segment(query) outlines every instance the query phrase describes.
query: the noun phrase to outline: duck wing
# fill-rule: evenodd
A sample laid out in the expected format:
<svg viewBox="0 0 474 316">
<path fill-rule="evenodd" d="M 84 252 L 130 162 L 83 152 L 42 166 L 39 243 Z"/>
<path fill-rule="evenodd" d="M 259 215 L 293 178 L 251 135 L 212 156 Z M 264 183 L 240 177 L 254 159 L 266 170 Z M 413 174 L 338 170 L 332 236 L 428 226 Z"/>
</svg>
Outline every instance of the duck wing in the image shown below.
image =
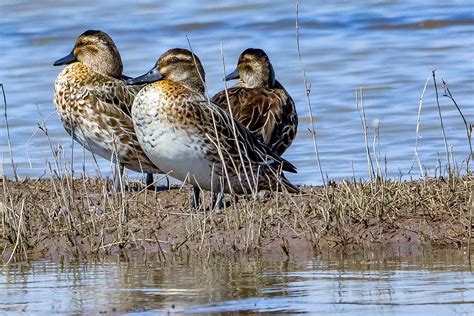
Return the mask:
<svg viewBox="0 0 474 316">
<path fill-rule="evenodd" d="M 94 120 L 111 136 L 110 139 L 114 141 L 114 146 L 125 164 L 137 164 L 133 161 L 138 159 L 138 163 L 144 166 L 155 166 L 144 153 L 137 139 L 131 116 L 131 108 L 135 97 L 141 87 L 137 87 L 127 86 L 119 81 L 107 81 L 100 84 L 97 83 L 93 86 L 84 86 L 82 90 L 82 97 L 89 105 L 89 109 L 94 112 L 89 114 L 95 116 Z"/>
<path fill-rule="evenodd" d="M 266 144 L 275 152 L 281 155 L 291 143 L 296 133 L 296 114 L 294 102 L 284 89 L 258 88 L 252 88 L 235 87 L 228 89 L 229 103 L 228 103 L 225 91 L 221 91 L 212 98 L 212 101 L 218 104 L 222 108 L 228 111 L 230 106 L 234 118 L 248 128 L 257 139 Z"/>
<path fill-rule="evenodd" d="M 221 136 L 220 142 L 226 142 L 228 148 L 231 148 L 233 152 L 229 152 L 233 156 L 237 156 L 239 149 L 250 161 L 254 163 L 276 167 L 288 172 L 297 173 L 296 167 L 288 161 L 278 155 L 268 146 L 260 141 L 241 123 L 235 119 L 232 119 L 231 115 L 217 104 L 202 100 L 199 107 L 205 112 L 200 117 L 207 119 L 207 126 L 213 126 L 214 130 L 208 130 L 208 137 L 215 138 Z"/>
<path fill-rule="evenodd" d="M 131 117 L 131 110 L 133 103 L 135 97 L 144 85 L 128 86 L 123 82 L 118 80 L 109 80 L 107 81 L 103 81 L 99 86 L 96 82 L 93 86 L 84 86 L 84 92 L 95 97 L 101 103 L 102 107 L 106 108 L 110 111 L 115 111 L 114 107 L 122 112 L 129 117 Z"/>
</svg>

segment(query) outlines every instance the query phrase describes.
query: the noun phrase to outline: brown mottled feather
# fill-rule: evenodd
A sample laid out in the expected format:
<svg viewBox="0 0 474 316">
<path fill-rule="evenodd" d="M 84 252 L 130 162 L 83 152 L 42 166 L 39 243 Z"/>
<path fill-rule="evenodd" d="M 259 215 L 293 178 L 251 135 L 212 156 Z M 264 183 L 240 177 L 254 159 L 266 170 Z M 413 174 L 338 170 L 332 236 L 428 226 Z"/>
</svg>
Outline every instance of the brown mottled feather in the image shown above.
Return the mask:
<svg viewBox="0 0 474 316">
<path fill-rule="evenodd" d="M 76 62 L 66 67 L 59 75 L 55 83 L 55 104 L 60 117 L 67 131 L 71 135 L 88 150 L 106 159 L 118 160 L 127 168 L 139 172 L 157 173 L 159 169 L 146 157 L 137 140 L 130 115 L 131 107 L 134 98 L 142 86 L 127 86 L 120 80 L 95 72 L 81 63 Z"/>
<path fill-rule="evenodd" d="M 276 153 L 280 155 L 290 146 L 296 134 L 297 126 L 297 119 L 295 105 L 292 99 L 284 89 L 256 88 L 232 87 L 228 91 L 230 106 L 233 116 L 253 133 L 253 135 L 266 144 Z M 228 111 L 229 107 L 225 91 L 220 91 L 211 100 L 222 108 Z"/>
<path fill-rule="evenodd" d="M 295 104 L 292 98 L 279 82 L 275 80 L 273 68 L 268 57 L 262 49 L 247 49 L 240 55 L 236 71 L 238 76 L 229 79 L 240 79 L 238 83 L 233 87 L 220 92 L 213 97 L 212 101 L 218 104 L 224 109 L 231 112 L 234 117 L 245 126 L 261 141 L 268 145 L 275 152 L 280 155 L 290 146 L 296 134 L 298 122 Z"/>
</svg>

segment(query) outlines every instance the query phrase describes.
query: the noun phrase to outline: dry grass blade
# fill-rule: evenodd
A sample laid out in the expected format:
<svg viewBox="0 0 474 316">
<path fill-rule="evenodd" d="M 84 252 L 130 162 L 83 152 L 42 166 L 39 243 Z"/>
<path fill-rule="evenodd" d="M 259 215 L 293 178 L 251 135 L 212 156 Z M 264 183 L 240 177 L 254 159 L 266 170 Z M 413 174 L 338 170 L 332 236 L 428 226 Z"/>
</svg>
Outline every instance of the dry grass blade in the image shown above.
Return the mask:
<svg viewBox="0 0 474 316">
<path fill-rule="evenodd" d="M 14 246 L 8 259 L 4 265 L 2 266 L 2 270 L 4 270 L 9 265 L 11 261 L 14 257 L 16 253 L 16 251 L 19 246 L 21 242 L 22 234 L 21 235 L 22 229 L 22 225 L 24 225 L 24 219 L 23 221 L 24 215 L 25 199 L 23 199 L 21 203 L 21 208 L 20 206 L 18 225 L 16 231 L 16 237 Z M 4 207 L 4 212 L 7 212 L 6 207 Z"/>
<path fill-rule="evenodd" d="M 13 152 L 11 141 L 9 125 L 7 111 L 7 101 L 3 83 L 0 83 L 0 88 L 1 87 L 2 91 L 4 106 L 4 114 L 6 127 L 7 133 L 7 139 L 12 169 L 13 169 L 13 173 L 16 181 L 19 181 L 19 177 L 18 177 L 16 165 L 15 166 Z"/>
<path fill-rule="evenodd" d="M 424 177 L 425 175 L 423 171 L 423 167 L 419 156 L 418 149 L 419 141 L 420 135 L 419 137 L 420 128 L 421 114 L 423 102 L 423 100 L 426 90 L 429 81 L 431 77 L 431 75 L 430 74 L 427 78 L 419 98 L 416 129 L 415 142 L 415 146 L 414 150 L 415 154 L 415 158 L 418 163 L 420 177 Z M 412 166 L 410 169 L 413 169 L 413 164 Z"/>
<path fill-rule="evenodd" d="M 365 143 L 365 149 L 367 162 L 368 174 L 369 181 L 372 181 L 373 177 L 375 177 L 375 173 L 369 146 L 367 121 L 365 111 L 364 101 L 363 94 L 363 88 L 361 88 L 356 91 L 356 102 L 357 108 L 359 115 Z"/>
</svg>

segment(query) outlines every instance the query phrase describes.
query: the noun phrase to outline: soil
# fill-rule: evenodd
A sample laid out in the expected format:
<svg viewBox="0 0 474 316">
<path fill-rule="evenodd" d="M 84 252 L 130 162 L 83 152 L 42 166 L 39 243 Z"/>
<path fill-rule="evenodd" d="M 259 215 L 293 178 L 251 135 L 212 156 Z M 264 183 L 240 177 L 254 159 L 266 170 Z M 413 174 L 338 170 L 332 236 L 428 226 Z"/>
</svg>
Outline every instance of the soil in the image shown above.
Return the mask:
<svg viewBox="0 0 474 316">
<path fill-rule="evenodd" d="M 52 179 L 16 181 L 0 180 L 0 247 L 4 261 L 46 259 L 60 262 L 76 260 L 87 261 L 112 256 L 124 258 L 141 257 L 164 261 L 174 256 L 239 256 L 262 257 L 268 260 L 289 258 L 297 260 L 313 257 L 323 251 L 341 251 L 380 250 L 395 256 L 417 253 L 435 247 L 463 247 L 467 245 L 472 225 L 472 175 L 450 179 L 424 180 L 400 183 L 380 180 L 374 183 L 360 183 L 348 182 L 332 183 L 327 187 L 301 187 L 301 194 L 263 192 L 251 197 L 225 197 L 227 206 L 218 213 L 210 212 L 212 196 L 207 193 L 200 209 L 190 209 L 191 190 L 187 186 L 158 192 L 131 190 L 136 184 L 130 183 L 128 192 L 110 194 L 112 183 L 94 178 L 82 179 Z"/>
</svg>

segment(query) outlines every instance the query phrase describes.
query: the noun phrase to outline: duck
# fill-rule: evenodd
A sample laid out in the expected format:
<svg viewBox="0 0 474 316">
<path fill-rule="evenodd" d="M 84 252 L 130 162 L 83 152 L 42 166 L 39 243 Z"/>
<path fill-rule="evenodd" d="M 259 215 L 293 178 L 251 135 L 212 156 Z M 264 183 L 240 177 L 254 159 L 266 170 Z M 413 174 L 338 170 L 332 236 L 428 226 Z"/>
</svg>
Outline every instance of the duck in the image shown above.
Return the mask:
<svg viewBox="0 0 474 316">
<path fill-rule="evenodd" d="M 60 118 L 66 130 L 76 141 L 93 154 L 94 158 L 98 156 L 116 163 L 114 187 L 116 191 L 121 190 L 122 186 L 122 177 L 124 168 L 143 173 L 147 173 L 146 182 L 147 188 L 151 188 L 154 173 L 160 173 L 159 169 L 146 155 L 140 146 L 134 128 L 131 116 L 131 109 L 135 96 L 143 86 L 128 86 L 124 80 L 129 77 L 122 75 L 123 67 L 121 57 L 117 48 L 111 37 L 105 32 L 98 30 L 88 30 L 77 37 L 75 44 L 70 54 L 54 62 L 54 66 L 67 65 L 58 75 L 54 85 L 54 103 Z"/>
<path fill-rule="evenodd" d="M 225 77 L 226 81 L 238 79 L 237 83 L 231 88 L 219 92 L 212 97 L 212 101 L 231 113 L 233 117 L 250 130 L 255 137 L 266 144 L 278 155 L 282 155 L 292 143 L 297 133 L 298 119 L 295 103 L 292 98 L 279 81 L 275 79 L 275 72 L 268 56 L 264 50 L 256 48 L 249 48 L 240 53 L 236 69 Z"/>
<path fill-rule="evenodd" d="M 167 51 L 159 57 L 154 67 L 144 75 L 126 80 L 129 85 L 148 84 L 136 95 L 132 108 L 132 118 L 139 143 L 149 158 L 164 172 L 177 179 L 191 184 L 193 188 L 191 207 L 195 208 L 199 207 L 199 193 L 204 190 L 215 192 L 215 204 L 212 211 L 218 211 L 222 206 L 223 193 L 250 194 L 262 190 L 285 190 L 291 193 L 298 193 L 298 188 L 285 177 L 281 171 L 296 172 L 296 168 L 289 162 L 273 152 L 267 145 L 258 141 L 251 132 L 218 105 L 211 102 L 205 94 L 205 71 L 199 58 L 191 51 L 181 48 L 175 48 Z"/>
</svg>

